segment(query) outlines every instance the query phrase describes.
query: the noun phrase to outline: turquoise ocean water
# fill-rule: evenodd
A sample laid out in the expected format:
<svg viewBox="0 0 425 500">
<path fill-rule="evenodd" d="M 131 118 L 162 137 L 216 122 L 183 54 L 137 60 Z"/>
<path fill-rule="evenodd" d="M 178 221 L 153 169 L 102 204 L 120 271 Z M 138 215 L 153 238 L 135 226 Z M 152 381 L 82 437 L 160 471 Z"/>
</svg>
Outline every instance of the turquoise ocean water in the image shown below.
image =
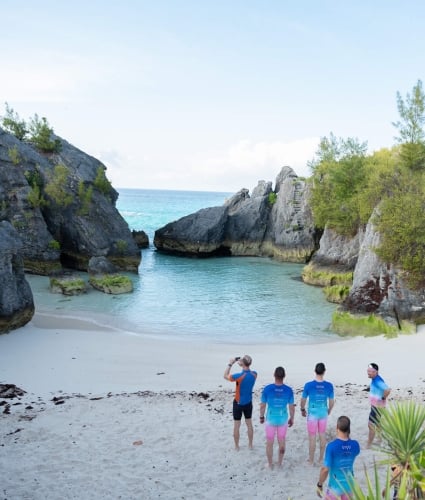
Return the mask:
<svg viewBox="0 0 425 500">
<path fill-rule="evenodd" d="M 132 229 L 143 230 L 149 235 L 150 248 L 142 250 L 142 260 L 138 275 L 130 275 L 134 284 L 134 293 L 115 296 L 107 295 L 91 290 L 83 296 L 65 297 L 49 293 L 47 278 L 30 276 L 29 280 L 34 293 L 37 310 L 70 317 L 89 316 L 95 322 L 141 334 L 168 337 L 184 340 L 208 339 L 216 342 L 244 343 L 307 343 L 333 341 L 337 336 L 328 329 L 335 306 L 325 301 L 322 289 L 303 284 L 300 279 L 302 265 L 277 262 L 267 258 L 237 257 L 202 259 L 176 257 L 157 253 L 153 245 L 154 231 L 167 223 L 206 207 L 222 205 L 231 193 L 120 189 L 117 207 Z"/>
</svg>

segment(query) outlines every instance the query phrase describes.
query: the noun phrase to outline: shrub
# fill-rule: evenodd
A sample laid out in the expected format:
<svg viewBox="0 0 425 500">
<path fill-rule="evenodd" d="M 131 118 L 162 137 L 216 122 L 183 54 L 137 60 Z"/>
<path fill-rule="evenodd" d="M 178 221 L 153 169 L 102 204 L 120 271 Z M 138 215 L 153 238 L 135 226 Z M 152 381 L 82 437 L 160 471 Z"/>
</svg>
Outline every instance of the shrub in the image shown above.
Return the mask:
<svg viewBox="0 0 425 500">
<path fill-rule="evenodd" d="M 268 203 L 271 205 L 275 204 L 277 199 L 277 194 L 274 192 L 270 192 L 268 196 Z"/>
<path fill-rule="evenodd" d="M 126 241 L 122 240 L 117 240 L 115 245 L 118 253 L 122 255 L 124 255 L 128 247 L 128 243 Z"/>
<path fill-rule="evenodd" d="M 92 186 L 85 187 L 84 182 L 80 180 L 78 188 L 78 195 L 80 203 L 80 207 L 79 214 L 82 215 L 88 215 L 92 199 L 93 190 Z"/>
<path fill-rule="evenodd" d="M 12 148 L 9 148 L 8 151 L 9 158 L 10 158 L 12 162 L 16 167 L 17 164 L 18 166 L 21 161 L 21 160 L 17 146 L 16 145 Z"/>
<path fill-rule="evenodd" d="M 43 152 L 59 152 L 61 148 L 61 144 L 59 139 L 53 139 L 52 141 L 53 129 L 49 125 L 45 117 L 39 118 L 36 113 L 32 119 L 31 117 L 29 128 L 30 136 L 30 140 L 37 148 Z"/>
<path fill-rule="evenodd" d="M 105 174 L 105 167 L 101 165 L 99 165 L 94 183 L 95 188 L 102 193 L 107 196 L 109 196 L 111 192 L 112 188 L 112 186 L 110 182 L 107 178 Z"/>
<path fill-rule="evenodd" d="M 68 179 L 68 168 L 63 165 L 56 165 L 54 169 L 53 174 L 51 179 L 46 186 L 45 189 L 46 194 L 53 200 L 56 205 L 65 207 L 71 204 L 73 200 L 73 196 L 64 189 L 64 186 L 66 186 Z"/>
<path fill-rule="evenodd" d="M 57 240 L 53 239 L 49 242 L 48 247 L 49 249 L 56 250 L 60 250 L 60 244 Z"/>
<path fill-rule="evenodd" d="M 18 139 L 22 141 L 25 137 L 28 131 L 27 126 L 24 120 L 21 120 L 19 116 L 13 109 L 9 107 L 8 103 L 6 101 L 5 106 L 6 110 L 6 114 L 3 118 L 2 123 L 4 129 L 13 135 Z"/>
</svg>

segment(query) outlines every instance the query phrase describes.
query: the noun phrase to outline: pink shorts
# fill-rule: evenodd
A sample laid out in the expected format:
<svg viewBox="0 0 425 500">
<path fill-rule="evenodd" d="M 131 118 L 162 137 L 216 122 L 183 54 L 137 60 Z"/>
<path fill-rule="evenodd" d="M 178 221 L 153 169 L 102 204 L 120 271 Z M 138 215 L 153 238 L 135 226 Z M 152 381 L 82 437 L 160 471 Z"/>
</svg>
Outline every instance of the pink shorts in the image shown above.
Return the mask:
<svg viewBox="0 0 425 500">
<path fill-rule="evenodd" d="M 340 495 L 336 495 L 331 491 L 328 489 L 324 498 L 324 500 L 351 500 L 351 497 L 345 494 Z"/>
<path fill-rule="evenodd" d="M 273 425 L 266 423 L 265 428 L 265 433 L 267 441 L 274 441 L 275 436 L 277 436 L 278 441 L 281 441 L 285 439 L 288 427 L 288 423 L 286 423 L 282 425 Z"/>
<path fill-rule="evenodd" d="M 317 419 L 309 417 L 307 421 L 307 426 L 308 434 L 311 435 L 316 435 L 317 433 L 322 434 L 326 432 L 327 424 L 327 418 Z"/>
</svg>

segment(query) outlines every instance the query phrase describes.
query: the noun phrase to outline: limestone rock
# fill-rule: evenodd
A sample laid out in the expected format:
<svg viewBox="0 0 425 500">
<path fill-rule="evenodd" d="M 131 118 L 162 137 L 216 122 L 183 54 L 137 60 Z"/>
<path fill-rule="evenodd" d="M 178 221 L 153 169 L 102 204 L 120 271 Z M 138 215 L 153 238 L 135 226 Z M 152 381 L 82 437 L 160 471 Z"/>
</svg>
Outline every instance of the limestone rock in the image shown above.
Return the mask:
<svg viewBox="0 0 425 500">
<path fill-rule="evenodd" d="M 303 262 L 309 259 L 315 248 L 315 233 L 311 213 L 307 203 L 309 194 L 305 181 L 299 178 L 290 167 L 283 167 L 276 180 L 276 188 L 273 192 L 271 182 L 260 181 L 250 196 L 248 190 L 244 188 L 227 200 L 223 206 L 204 209 L 168 224 L 155 232 L 154 244 L 159 251 L 184 255 L 211 256 L 218 255 L 251 256 L 269 256 L 288 261 Z"/>
<path fill-rule="evenodd" d="M 99 160 L 86 154 L 59 137 L 54 137 L 60 144 L 60 153 L 41 153 L 32 145 L 19 140 L 0 129 L 0 217 L 11 222 L 22 237 L 23 242 L 22 253 L 26 268 L 37 274 L 50 274 L 61 269 L 61 264 L 69 268 L 86 271 L 89 259 L 93 256 L 105 256 L 120 269 L 137 273 L 141 256 L 128 225 L 117 210 L 115 205 L 118 195 L 104 176 L 106 168 Z"/>
<path fill-rule="evenodd" d="M 381 238 L 373 224 L 369 220 L 360 249 L 357 264 L 355 268 L 352 287 L 348 297 L 344 303 L 344 308 L 355 313 L 373 313 L 381 315 L 389 322 L 398 322 L 404 319 L 418 324 L 425 323 L 425 288 L 414 290 L 407 284 L 403 272 L 392 265 L 382 262 L 373 249 L 381 244 Z M 370 220 L 378 213 L 376 209 Z"/>
<path fill-rule="evenodd" d="M 1 220 L 0 225 L 0 333 L 4 333 L 23 326 L 32 319 L 34 312 L 34 303 L 31 289 L 25 277 L 23 262 L 21 251 L 23 244 L 17 232 L 9 222 Z"/>
</svg>

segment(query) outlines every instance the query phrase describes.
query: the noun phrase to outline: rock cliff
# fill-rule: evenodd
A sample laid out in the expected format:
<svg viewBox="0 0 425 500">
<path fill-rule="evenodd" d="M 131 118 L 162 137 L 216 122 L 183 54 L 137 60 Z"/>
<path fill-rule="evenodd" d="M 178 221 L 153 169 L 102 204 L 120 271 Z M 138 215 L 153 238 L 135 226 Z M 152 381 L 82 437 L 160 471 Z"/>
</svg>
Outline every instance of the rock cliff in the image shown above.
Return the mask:
<svg viewBox="0 0 425 500">
<path fill-rule="evenodd" d="M 204 256 L 222 255 L 245 256 L 253 255 L 268 256 L 291 262 L 307 262 L 315 249 L 315 233 L 312 216 L 308 203 L 308 187 L 305 181 L 297 176 L 291 167 L 283 167 L 276 179 L 274 191 L 271 182 L 260 181 L 250 196 L 248 189 L 242 189 L 226 202 L 223 206 L 204 209 L 168 224 L 155 232 L 154 244 L 159 251 L 183 255 Z"/>
<path fill-rule="evenodd" d="M 8 220 L 23 239 L 22 255 L 26 270 L 38 274 L 50 274 L 60 271 L 63 266 L 86 271 L 90 257 L 103 255 L 119 269 L 136 272 L 140 261 L 140 252 L 125 221 L 121 216 L 115 206 L 118 195 L 105 177 L 105 167 L 96 159 L 84 153 L 59 137 L 55 137 L 60 143 L 60 153 L 40 153 L 31 144 L 20 141 L 0 128 L 0 220 Z"/>
<path fill-rule="evenodd" d="M 374 251 L 381 243 L 380 235 L 370 220 L 362 237 L 353 277 L 353 283 L 349 294 L 343 306 L 346 310 L 356 313 L 374 313 L 380 315 L 389 323 L 395 323 L 400 326 L 400 320 L 408 320 L 417 324 L 425 323 L 425 291 L 423 287 L 412 289 L 408 284 L 404 273 L 392 265 L 382 262 Z M 372 221 L 377 209 L 371 219 Z"/>
</svg>

